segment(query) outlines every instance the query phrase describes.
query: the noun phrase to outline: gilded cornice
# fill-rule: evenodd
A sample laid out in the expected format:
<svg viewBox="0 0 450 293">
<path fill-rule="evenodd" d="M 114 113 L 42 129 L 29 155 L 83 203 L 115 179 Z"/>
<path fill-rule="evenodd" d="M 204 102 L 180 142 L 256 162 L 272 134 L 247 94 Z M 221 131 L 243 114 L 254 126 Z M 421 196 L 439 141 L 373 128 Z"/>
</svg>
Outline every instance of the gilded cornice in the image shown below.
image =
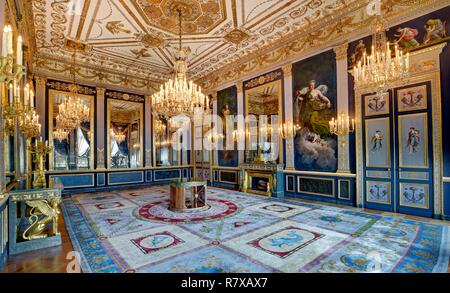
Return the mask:
<svg viewBox="0 0 450 293">
<path fill-rule="evenodd" d="M 285 42 L 281 42 L 275 45 L 271 45 L 228 65 L 210 74 L 206 77 L 198 79 L 197 83 L 206 89 L 212 90 L 246 77 L 268 69 L 276 67 L 289 60 L 300 60 L 304 57 L 314 52 L 334 45 L 343 39 L 350 39 L 360 37 L 370 33 L 370 28 L 367 24 L 370 18 L 366 13 L 366 6 L 369 1 L 360 2 L 346 8 L 346 14 L 330 16 L 331 20 L 327 23 L 323 22 L 309 27 L 308 31 L 298 31 L 286 37 Z M 444 0 L 388 0 L 383 2 L 384 13 L 390 24 L 404 21 L 411 19 L 424 12 L 434 10 L 444 6 L 449 3 Z"/>
<path fill-rule="evenodd" d="M 37 57 L 39 58 L 35 58 L 33 67 L 35 75 L 44 76 L 56 79 L 69 80 L 73 80 L 72 72 L 74 71 L 76 75 L 76 79 L 77 83 L 99 87 L 112 88 L 124 91 L 132 91 L 141 94 L 147 94 L 155 92 L 159 88 L 159 83 L 145 79 L 125 75 L 118 73 L 109 72 L 103 69 L 80 66 L 75 67 L 62 61 L 55 60 L 48 58 Z"/>
</svg>

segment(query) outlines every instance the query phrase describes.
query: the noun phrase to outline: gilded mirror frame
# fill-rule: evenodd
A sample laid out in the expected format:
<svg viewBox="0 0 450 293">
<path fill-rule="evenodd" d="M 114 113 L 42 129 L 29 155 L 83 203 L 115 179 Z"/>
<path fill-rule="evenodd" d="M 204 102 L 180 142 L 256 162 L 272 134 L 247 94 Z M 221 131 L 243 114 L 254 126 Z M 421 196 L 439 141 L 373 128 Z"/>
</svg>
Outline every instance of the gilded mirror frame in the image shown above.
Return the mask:
<svg viewBox="0 0 450 293">
<path fill-rule="evenodd" d="M 277 127 L 283 123 L 283 113 L 282 109 L 283 109 L 282 105 L 283 101 L 283 79 L 279 79 L 274 81 L 250 88 L 245 90 L 244 97 L 244 114 L 246 119 L 245 124 L 245 141 L 246 151 L 250 151 L 250 141 L 249 137 L 250 133 L 248 117 L 249 115 L 249 109 L 248 104 L 249 98 L 249 94 L 258 89 L 272 86 L 276 86 L 279 90 L 278 91 L 278 122 Z M 282 164 L 284 160 L 283 153 L 283 140 L 280 135 L 278 135 L 279 155 L 278 160 L 278 164 Z"/>
<path fill-rule="evenodd" d="M 108 98 L 106 108 L 106 140 L 107 144 L 106 148 L 107 152 L 107 159 L 106 166 L 108 170 L 115 170 L 113 171 L 122 170 L 127 170 L 140 169 L 144 168 L 144 129 L 145 125 L 144 116 L 144 104 L 139 102 L 135 102 Z M 110 137 L 111 123 L 111 102 L 117 102 L 130 104 L 139 106 L 139 113 L 140 111 L 139 120 L 140 118 L 139 125 L 139 134 L 140 152 L 139 150 L 140 156 L 140 167 L 136 168 L 111 168 L 111 144 L 110 146 L 111 141 Z"/>
<path fill-rule="evenodd" d="M 157 166 L 156 161 L 156 148 L 157 150 L 156 143 L 156 130 L 155 132 L 156 120 L 157 120 L 156 115 L 152 114 L 152 133 L 153 155 L 153 159 L 152 166 L 158 168 L 160 168 L 179 167 L 183 165 L 181 159 L 182 150 L 178 150 L 177 153 L 177 159 L 178 163 L 177 165 L 163 166 Z M 167 124 L 166 127 L 169 127 Z"/>
<path fill-rule="evenodd" d="M 89 109 L 90 109 L 89 117 L 90 127 L 89 135 L 90 143 L 90 153 L 89 164 L 90 168 L 85 171 L 91 171 L 95 169 L 94 162 L 95 162 L 94 158 L 95 138 L 95 121 L 94 117 L 95 113 L 95 98 L 93 95 L 75 94 L 77 96 L 85 100 L 89 100 L 90 105 Z M 48 96 L 48 135 L 49 145 L 54 149 L 53 129 L 54 127 L 53 120 L 54 110 L 53 112 L 54 105 L 54 101 L 55 95 L 59 94 L 63 94 L 67 95 L 72 93 L 65 91 L 56 90 L 50 89 Z M 50 171 L 67 173 L 79 171 L 80 170 L 54 170 L 54 156 L 53 151 L 49 157 L 49 169 Z"/>
</svg>

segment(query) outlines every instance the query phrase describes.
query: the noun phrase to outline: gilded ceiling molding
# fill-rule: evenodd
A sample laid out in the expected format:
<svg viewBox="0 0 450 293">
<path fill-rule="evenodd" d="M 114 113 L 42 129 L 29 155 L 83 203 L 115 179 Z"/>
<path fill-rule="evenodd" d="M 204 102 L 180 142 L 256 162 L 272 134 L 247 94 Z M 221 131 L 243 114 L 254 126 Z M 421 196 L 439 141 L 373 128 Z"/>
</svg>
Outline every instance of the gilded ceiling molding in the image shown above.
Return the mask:
<svg viewBox="0 0 450 293">
<path fill-rule="evenodd" d="M 49 88 L 60 91 L 71 92 L 71 83 L 62 82 L 58 81 L 50 81 L 45 84 L 49 87 Z M 92 95 L 96 94 L 96 90 L 95 90 L 90 87 L 78 85 L 77 87 L 77 91 L 75 91 L 79 94 L 88 95 Z"/>
<path fill-rule="evenodd" d="M 348 42 L 346 42 L 333 48 L 334 53 L 335 51 L 336 56 L 336 60 L 340 60 L 347 59 L 348 51 Z"/>
<path fill-rule="evenodd" d="M 145 97 L 142 96 L 125 93 L 112 91 L 108 91 L 105 95 L 109 98 L 127 101 L 137 102 L 141 102 L 141 103 L 145 102 Z"/>
<path fill-rule="evenodd" d="M 85 67 L 79 67 L 73 68 L 73 66 L 62 61 L 53 60 L 39 57 L 34 60 L 33 71 L 35 75 L 46 76 L 50 78 L 65 80 L 72 80 L 72 72 L 74 71 L 76 75 L 76 83 L 108 88 L 127 92 L 131 91 L 141 94 L 147 94 L 155 92 L 159 87 L 159 83 L 144 79 L 127 76 L 125 76 L 119 73 L 110 73 L 99 68 L 97 69 L 93 69 Z"/>
<path fill-rule="evenodd" d="M 236 80 L 243 79 L 247 76 L 266 70 L 273 68 L 282 62 L 298 60 L 303 57 L 316 51 L 327 47 L 339 40 L 348 39 L 370 33 L 367 24 L 369 17 L 365 12 L 366 7 L 365 4 L 351 15 L 346 17 L 336 17 L 338 20 L 316 31 L 302 34 L 297 32 L 295 40 L 288 43 L 284 43 L 275 48 L 271 46 L 267 49 L 263 49 L 256 53 L 243 58 L 224 67 L 210 74 L 206 77 L 198 79 L 196 82 L 204 88 L 213 90 L 218 88 L 224 84 L 229 84 Z M 418 12 L 445 5 L 446 0 L 417 0 L 412 2 L 408 0 L 389 0 L 384 2 L 385 13 L 390 23 L 404 19 L 412 19 Z"/>
</svg>

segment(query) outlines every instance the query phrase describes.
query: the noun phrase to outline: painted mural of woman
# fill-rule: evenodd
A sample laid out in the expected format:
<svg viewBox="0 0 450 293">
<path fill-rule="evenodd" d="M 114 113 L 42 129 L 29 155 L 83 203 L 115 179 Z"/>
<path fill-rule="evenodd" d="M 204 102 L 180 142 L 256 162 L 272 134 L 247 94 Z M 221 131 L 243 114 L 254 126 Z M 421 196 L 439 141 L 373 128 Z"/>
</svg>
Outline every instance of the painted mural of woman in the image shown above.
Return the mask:
<svg viewBox="0 0 450 293">
<path fill-rule="evenodd" d="M 222 121 L 222 125 L 224 133 L 224 136 L 223 141 L 225 146 L 226 146 L 226 140 L 227 122 L 227 116 L 231 115 L 231 109 L 230 111 L 229 106 L 226 102 L 222 108 L 220 114 Z M 229 162 L 232 158 L 232 155 L 233 153 L 225 147 L 225 148 L 223 152 L 224 160 L 225 162 Z"/>
<path fill-rule="evenodd" d="M 327 119 L 327 110 L 331 108 L 332 104 L 329 98 L 325 96 L 328 91 L 328 87 L 325 85 L 316 86 L 316 80 L 311 80 L 308 86 L 296 92 L 296 103 L 297 101 L 299 123 L 314 133 L 315 133 L 322 137 L 329 134 L 329 123 Z"/>
</svg>

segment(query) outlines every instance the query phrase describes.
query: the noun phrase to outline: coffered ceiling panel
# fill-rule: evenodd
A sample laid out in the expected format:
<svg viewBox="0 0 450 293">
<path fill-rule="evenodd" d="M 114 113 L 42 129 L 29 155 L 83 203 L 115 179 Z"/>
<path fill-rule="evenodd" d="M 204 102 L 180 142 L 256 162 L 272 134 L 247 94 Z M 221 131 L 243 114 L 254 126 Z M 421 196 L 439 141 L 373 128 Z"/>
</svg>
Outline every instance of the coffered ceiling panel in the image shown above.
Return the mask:
<svg viewBox="0 0 450 293">
<path fill-rule="evenodd" d="M 282 42 L 285 36 L 295 31 L 307 31 L 310 24 L 321 20 L 329 21 L 330 16 L 340 10 L 344 10 L 357 0 L 71 0 L 33 0 L 27 2 L 34 18 L 34 29 L 37 51 L 41 57 L 71 62 L 73 53 L 65 47 L 66 38 L 82 42 L 87 45 L 86 50 L 77 53 L 77 63 L 111 72 L 147 79 L 158 83 L 171 74 L 174 60 L 173 50 L 178 47 L 178 10 L 182 11 L 183 46 L 190 48 L 189 65 L 189 72 L 194 79 L 199 79 L 224 66 L 245 57 L 263 47 Z"/>
</svg>

